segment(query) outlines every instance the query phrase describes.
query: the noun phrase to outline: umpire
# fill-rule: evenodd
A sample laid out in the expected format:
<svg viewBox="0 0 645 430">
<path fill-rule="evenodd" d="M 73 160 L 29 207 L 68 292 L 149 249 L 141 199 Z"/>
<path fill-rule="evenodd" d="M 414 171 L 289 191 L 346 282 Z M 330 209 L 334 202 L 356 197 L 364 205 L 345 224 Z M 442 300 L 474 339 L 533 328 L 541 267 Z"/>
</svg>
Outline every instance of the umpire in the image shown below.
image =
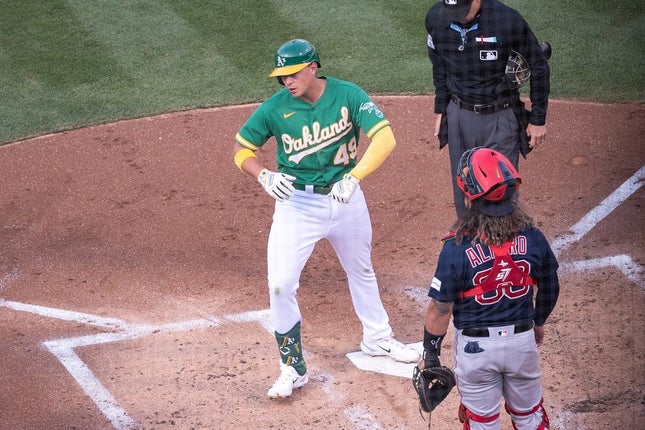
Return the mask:
<svg viewBox="0 0 645 430">
<path fill-rule="evenodd" d="M 461 156 L 464 152 L 475 147 L 490 147 L 502 153 L 518 168 L 519 154 L 524 156 L 543 141 L 546 135 L 545 126 L 550 85 L 550 70 L 547 62 L 550 50 L 544 50 L 520 13 L 497 0 L 444 0 L 432 6 L 426 15 L 427 45 L 432 68 L 435 91 L 435 136 L 439 136 L 440 148 L 448 144 L 455 206 L 459 218 L 465 214 L 464 195 L 455 182 L 455 172 Z M 520 97 L 519 88 L 530 79 L 531 112 L 526 111 Z"/>
</svg>

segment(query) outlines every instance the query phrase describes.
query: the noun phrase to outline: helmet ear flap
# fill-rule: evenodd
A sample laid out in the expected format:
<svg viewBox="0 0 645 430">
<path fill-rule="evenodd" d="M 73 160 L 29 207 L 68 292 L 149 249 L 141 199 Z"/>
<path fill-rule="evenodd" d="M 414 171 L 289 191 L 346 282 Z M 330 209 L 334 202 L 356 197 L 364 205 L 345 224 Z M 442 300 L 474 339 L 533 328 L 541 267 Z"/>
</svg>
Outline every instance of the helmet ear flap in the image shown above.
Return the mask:
<svg viewBox="0 0 645 430">
<path fill-rule="evenodd" d="M 462 179 L 462 175 L 460 174 L 458 174 L 456 178 L 457 184 L 460 189 L 465 193 L 467 192 L 467 187 L 464 180 Z"/>
<path fill-rule="evenodd" d="M 457 186 L 463 191 L 467 198 L 472 199 L 476 195 L 481 193 L 481 190 L 474 175 L 471 159 L 477 148 L 467 150 L 462 156 L 458 167 L 457 178 Z"/>
</svg>

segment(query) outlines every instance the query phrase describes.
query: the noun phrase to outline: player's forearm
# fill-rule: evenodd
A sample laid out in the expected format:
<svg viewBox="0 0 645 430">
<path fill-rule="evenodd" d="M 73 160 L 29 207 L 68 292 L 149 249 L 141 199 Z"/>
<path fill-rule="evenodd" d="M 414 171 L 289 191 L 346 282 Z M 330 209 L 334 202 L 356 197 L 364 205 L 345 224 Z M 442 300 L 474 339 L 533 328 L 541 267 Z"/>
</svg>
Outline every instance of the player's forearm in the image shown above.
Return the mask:
<svg viewBox="0 0 645 430">
<path fill-rule="evenodd" d="M 350 173 L 351 175 L 360 180 L 362 180 L 378 168 L 390 154 L 396 145 L 396 141 L 394 135 L 390 126 L 387 126 L 377 132 L 372 138 L 370 144 L 362 158 Z"/>
<path fill-rule="evenodd" d="M 428 308 L 425 321 L 425 327 L 428 332 L 438 336 L 445 334 L 447 331 L 451 317 L 453 304 L 449 303 L 441 302 L 431 299 Z"/>
<path fill-rule="evenodd" d="M 555 306 L 559 295 L 559 282 L 555 273 L 551 277 L 540 279 L 538 279 L 538 291 L 536 297 L 535 307 L 536 315 L 534 319 L 536 325 L 540 326 L 544 325 L 548 317 L 551 313 Z"/>
</svg>

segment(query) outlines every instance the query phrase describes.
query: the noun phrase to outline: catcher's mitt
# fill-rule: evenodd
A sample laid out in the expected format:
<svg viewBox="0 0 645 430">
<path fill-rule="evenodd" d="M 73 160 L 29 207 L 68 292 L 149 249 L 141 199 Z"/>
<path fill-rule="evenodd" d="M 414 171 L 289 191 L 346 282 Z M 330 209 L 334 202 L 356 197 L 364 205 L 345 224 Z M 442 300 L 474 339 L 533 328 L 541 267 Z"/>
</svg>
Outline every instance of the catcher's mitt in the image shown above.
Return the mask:
<svg viewBox="0 0 645 430">
<path fill-rule="evenodd" d="M 413 372 L 412 382 L 419 398 L 421 409 L 426 412 L 432 412 L 447 396 L 456 383 L 453 371 L 445 366 L 427 368 L 422 370 L 416 365 Z"/>
</svg>

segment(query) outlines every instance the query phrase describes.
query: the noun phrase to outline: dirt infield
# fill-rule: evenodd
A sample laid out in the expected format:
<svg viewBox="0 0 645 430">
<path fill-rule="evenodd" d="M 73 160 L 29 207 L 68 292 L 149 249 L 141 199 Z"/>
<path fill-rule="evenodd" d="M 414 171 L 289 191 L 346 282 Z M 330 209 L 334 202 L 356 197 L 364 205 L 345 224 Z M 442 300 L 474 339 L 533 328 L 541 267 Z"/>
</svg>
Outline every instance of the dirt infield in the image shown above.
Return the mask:
<svg viewBox="0 0 645 430">
<path fill-rule="evenodd" d="M 177 113 L 59 133 L 0 147 L 0 348 L 0 429 L 395 429 L 425 429 L 409 377 L 358 369 L 346 354 L 359 351 L 360 327 L 351 307 L 345 276 L 328 243 L 320 243 L 304 271 L 299 296 L 304 317 L 303 340 L 312 382 L 285 401 L 269 401 L 265 393 L 278 372 L 275 342 L 269 322 L 265 250 L 273 203 L 257 183 L 235 169 L 231 155 L 232 138 L 254 105 Z M 556 250 L 561 264 L 561 298 L 546 327 L 545 345 L 541 346 L 545 401 L 554 430 L 645 429 L 645 191 L 645 107 L 641 105 L 608 105 L 556 101 L 550 102 L 547 142 L 519 165 L 525 179 L 522 196 Z M 399 144 L 389 160 L 363 183 L 374 226 L 373 258 L 383 298 L 397 336 L 408 344 L 421 342 L 426 295 L 443 235 L 453 220 L 447 150 L 440 151 L 431 133 L 433 97 L 375 97 L 392 123 Z M 458 429 L 456 391 L 433 414 L 432 429 Z M 444 341 L 444 362 L 451 364 L 452 339 Z M 389 368 L 406 375 L 408 368 Z M 505 415 L 502 428 L 512 429 Z"/>
</svg>

